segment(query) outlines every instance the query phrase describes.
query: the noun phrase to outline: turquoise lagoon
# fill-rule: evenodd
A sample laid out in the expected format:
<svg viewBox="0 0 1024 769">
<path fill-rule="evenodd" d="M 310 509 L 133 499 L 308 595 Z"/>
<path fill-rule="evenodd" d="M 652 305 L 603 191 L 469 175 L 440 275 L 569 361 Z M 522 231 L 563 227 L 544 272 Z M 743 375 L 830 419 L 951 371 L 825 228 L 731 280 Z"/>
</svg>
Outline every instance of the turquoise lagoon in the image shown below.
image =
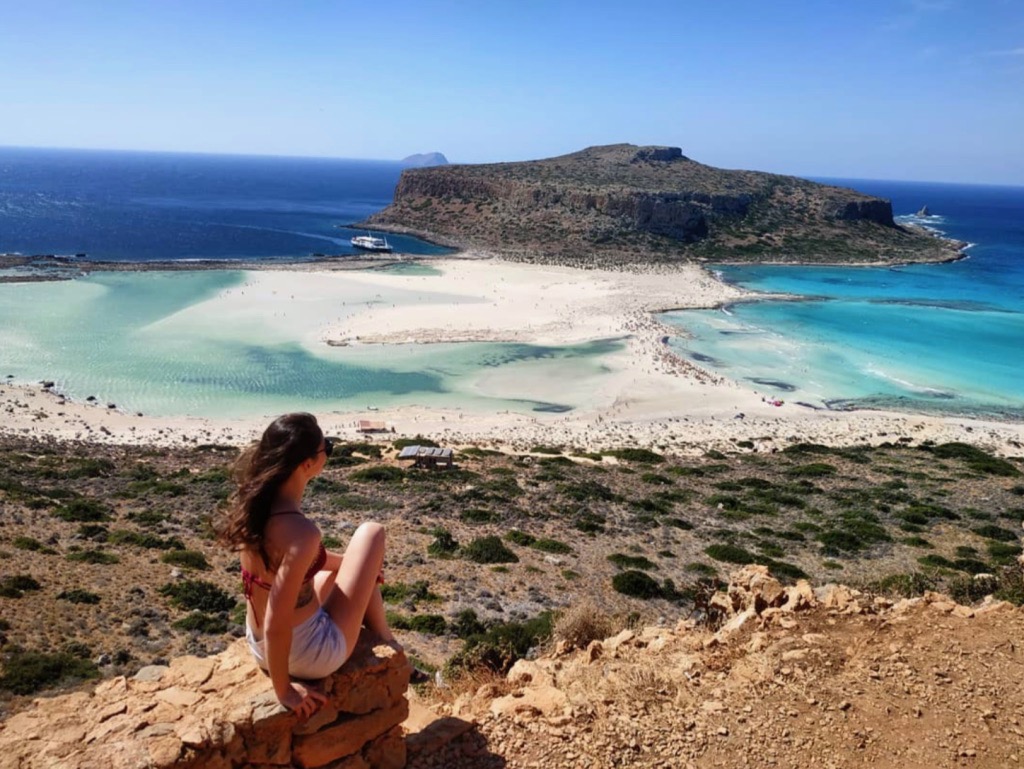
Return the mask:
<svg viewBox="0 0 1024 769">
<path fill-rule="evenodd" d="M 621 341 L 609 340 L 574 346 L 552 347 L 518 344 L 451 344 L 330 347 L 269 311 L 265 317 L 217 317 L 205 304 L 225 291 L 244 290 L 245 271 L 218 270 L 169 272 L 107 272 L 67 281 L 0 284 L 0 377 L 12 375 L 15 382 L 55 381 L 58 390 L 79 401 L 91 395 L 126 410 L 162 416 L 251 417 L 301 408 L 319 412 L 360 410 L 410 404 L 472 410 L 567 411 L 578 405 L 569 398 L 531 399 L 529 392 L 512 395 L 507 387 L 489 387 L 481 383 L 525 377 L 580 382 L 607 372 L 606 356 L 623 348 Z M 366 299 L 364 287 L 354 285 L 350 294 L 315 309 L 324 318 L 337 319 L 376 304 L 423 304 L 453 300 L 448 295 L 395 290 Z M 406 274 L 424 269 L 399 267 Z"/>
</svg>

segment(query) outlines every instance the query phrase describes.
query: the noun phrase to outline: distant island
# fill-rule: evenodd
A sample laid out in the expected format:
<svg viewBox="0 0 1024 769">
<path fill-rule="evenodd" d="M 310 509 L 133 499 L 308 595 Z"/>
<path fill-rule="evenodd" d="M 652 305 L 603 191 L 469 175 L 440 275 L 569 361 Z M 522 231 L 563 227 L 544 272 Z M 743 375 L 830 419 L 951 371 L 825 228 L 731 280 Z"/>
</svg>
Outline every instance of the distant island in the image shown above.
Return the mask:
<svg viewBox="0 0 1024 769">
<path fill-rule="evenodd" d="M 404 166 L 412 168 L 419 168 L 448 165 L 449 163 L 445 155 L 439 152 L 413 154 L 404 158 L 399 162 Z"/>
<path fill-rule="evenodd" d="M 588 266 L 678 261 L 734 261 L 810 263 L 882 263 L 955 260 L 963 244 L 941 239 L 921 229 L 895 224 L 890 201 L 851 190 L 769 173 L 714 168 L 686 158 L 680 148 L 621 144 L 588 148 L 568 155 L 535 161 L 409 169 L 403 172 L 391 205 L 366 220 L 365 226 L 417 235 L 446 245 L 480 249 L 518 260 Z"/>
</svg>

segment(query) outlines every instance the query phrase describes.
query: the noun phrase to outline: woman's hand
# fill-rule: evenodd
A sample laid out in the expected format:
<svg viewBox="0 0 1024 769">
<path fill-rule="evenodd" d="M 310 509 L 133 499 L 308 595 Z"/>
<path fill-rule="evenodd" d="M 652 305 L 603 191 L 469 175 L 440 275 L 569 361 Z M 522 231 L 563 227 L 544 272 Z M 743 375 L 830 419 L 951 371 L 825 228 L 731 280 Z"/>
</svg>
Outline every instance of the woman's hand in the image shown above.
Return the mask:
<svg viewBox="0 0 1024 769">
<path fill-rule="evenodd" d="M 298 682 L 291 682 L 285 696 L 280 698 L 280 703 L 298 715 L 302 720 L 306 720 L 318 711 L 321 706 L 327 701 L 327 697 L 317 689 Z"/>
</svg>

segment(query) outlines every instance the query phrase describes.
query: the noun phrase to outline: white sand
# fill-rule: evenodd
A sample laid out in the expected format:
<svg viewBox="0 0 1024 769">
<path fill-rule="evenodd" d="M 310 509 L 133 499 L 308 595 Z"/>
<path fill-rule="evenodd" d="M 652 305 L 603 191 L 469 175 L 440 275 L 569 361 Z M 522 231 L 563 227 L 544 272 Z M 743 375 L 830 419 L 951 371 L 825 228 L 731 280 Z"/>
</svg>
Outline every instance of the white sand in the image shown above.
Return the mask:
<svg viewBox="0 0 1024 769">
<path fill-rule="evenodd" d="M 485 413 L 412 407 L 318 415 L 327 432 L 355 440 L 357 419 L 384 421 L 397 432 L 382 437 L 426 435 L 455 444 L 499 445 L 522 450 L 537 445 L 563 445 L 594 449 L 622 446 L 648 446 L 681 453 L 734 448 L 737 441 L 752 441 L 758 451 L 774 451 L 798 440 L 844 445 L 899 440 L 970 441 L 1002 453 L 1019 454 L 1024 446 L 1024 425 L 876 412 L 826 412 L 793 405 L 775 407 L 763 402 L 759 393 L 709 373 L 669 353 L 660 338 L 679 332 L 660 325 L 651 313 L 678 308 L 710 307 L 743 295 L 694 266 L 643 274 L 515 264 L 491 259 L 430 261 L 443 275 L 419 276 L 374 271 L 354 272 L 267 271 L 249 273 L 245 286 L 230 290 L 150 327 L 151 334 L 169 331 L 177 324 L 211 324 L 227 333 L 234 324 L 255 324 L 274 339 L 292 339 L 310 347 L 327 344 L 358 346 L 463 341 L 511 341 L 559 346 L 612 337 L 628 339 L 624 351 L 606 357 L 607 373 L 568 381 L 549 365 L 520 363 L 480 375 L 471 387 L 488 396 L 574 403 L 578 408 L 566 414 Z M 212 442 L 238 444 L 256 437 L 273 414 L 245 420 L 146 417 L 121 413 L 102 404 L 73 403 L 40 387 L 0 385 L 0 432 L 105 442 L 176 445 Z"/>
</svg>

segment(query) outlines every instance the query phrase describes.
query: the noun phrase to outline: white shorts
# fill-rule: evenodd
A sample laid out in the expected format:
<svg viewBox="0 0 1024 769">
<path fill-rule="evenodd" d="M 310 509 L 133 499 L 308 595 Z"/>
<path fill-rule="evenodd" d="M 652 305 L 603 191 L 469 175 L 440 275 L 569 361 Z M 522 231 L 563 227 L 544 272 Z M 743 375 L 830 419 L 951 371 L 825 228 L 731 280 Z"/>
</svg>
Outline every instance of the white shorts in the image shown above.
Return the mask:
<svg viewBox="0 0 1024 769">
<path fill-rule="evenodd" d="M 321 679 L 337 671 L 345 662 L 348 656 L 347 643 L 341 631 L 321 606 L 310 618 L 293 629 L 289 663 L 289 674 L 294 677 L 304 679 Z M 246 628 L 246 637 L 250 650 L 260 667 L 267 670 L 265 638 L 257 639 L 253 630 L 247 623 Z"/>
</svg>

